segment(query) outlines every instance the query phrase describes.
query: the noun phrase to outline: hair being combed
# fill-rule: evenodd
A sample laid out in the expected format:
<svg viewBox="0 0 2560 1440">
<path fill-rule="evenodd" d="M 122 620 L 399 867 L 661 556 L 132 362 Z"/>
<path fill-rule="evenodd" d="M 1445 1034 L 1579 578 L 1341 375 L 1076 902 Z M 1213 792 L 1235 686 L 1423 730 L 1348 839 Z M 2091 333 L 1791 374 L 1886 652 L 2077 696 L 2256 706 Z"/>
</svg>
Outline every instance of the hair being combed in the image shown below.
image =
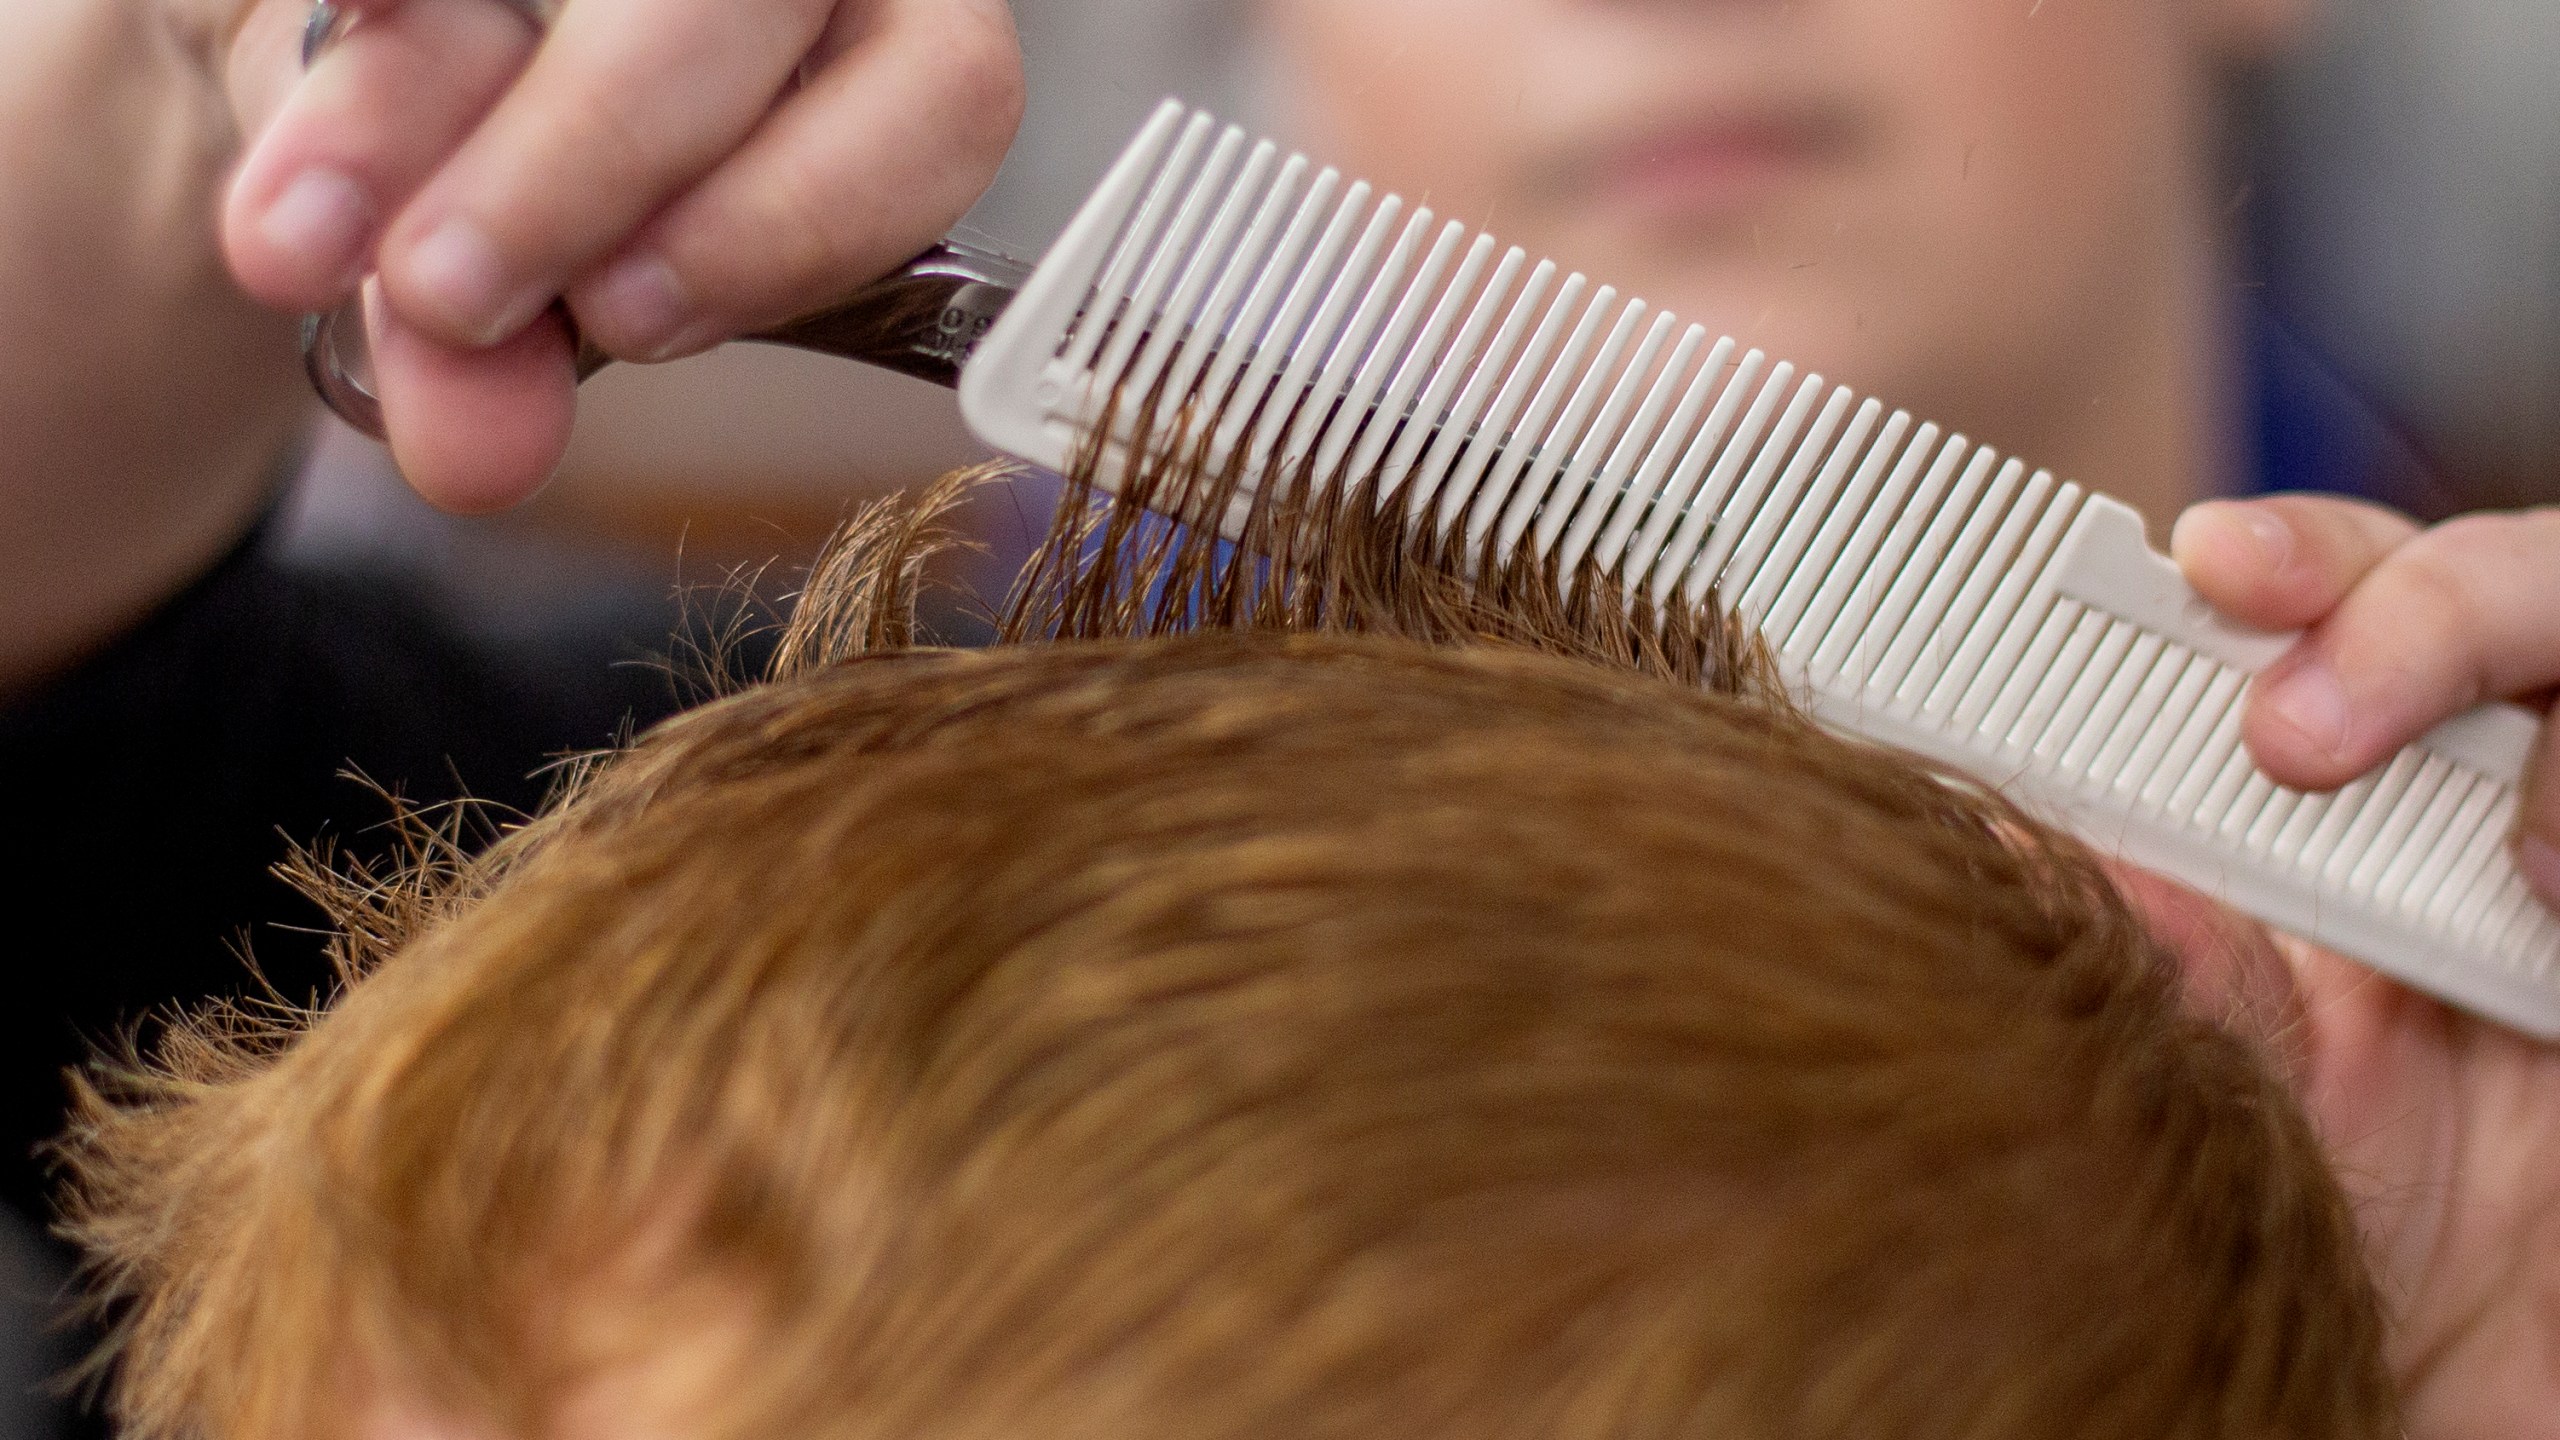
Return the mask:
<svg viewBox="0 0 2560 1440">
<path fill-rule="evenodd" d="M 1378 472 L 1320 471 L 1316 455 L 1282 461 L 1257 481 L 1249 465 L 1259 435 L 1290 430 L 1300 416 L 1273 396 L 1262 398 L 1222 459 L 1213 446 L 1240 394 L 1209 407 L 1156 390 L 1134 398 L 1124 389 L 1112 394 L 1070 469 L 1056 521 L 1021 576 L 1000 633 L 1008 643 L 1075 638 L 1126 638 L 1211 631 L 1372 634 L 1437 646 L 1492 643 L 1516 646 L 1725 693 L 1763 695 L 1780 705 L 1774 673 L 1754 637 L 1714 603 L 1660 605 L 1607 569 L 1586 562 L 1565 573 L 1532 546 L 1505 550 L 1489 534 L 1474 541 L 1407 514 L 1400 497 L 1385 495 Z M 1108 497 L 1096 493 L 1095 480 L 1117 456 L 1127 458 Z"/>
<path fill-rule="evenodd" d="M 1398 534 L 1362 486 L 1293 484 L 1249 497 L 1236 545 L 1208 525 L 1236 503 L 1235 477 L 1166 462 L 1105 500 L 1075 486 L 989 652 L 915 649 L 913 599 L 965 476 L 863 515 L 838 538 L 782 637 L 775 678 L 681 716 L 579 773 L 558 804 L 481 855 L 426 827 L 405 873 L 306 879 L 337 919 L 346 992 L 320 1015 L 213 1010 L 92 1081 L 70 1143 L 74 1225 L 121 1320 L 117 1410 L 135 1440 L 317 1440 L 388 1384 L 532 1438 L 581 1375 L 682 1323 L 705 1275 L 743 1299 L 755 1343 L 695 1421 L 708 1440 L 1646 1440 L 1650 1437 L 2381 1437 L 2394 1432 L 2377 1309 L 2345 1203 L 2303 1119 L 2248 1046 L 2181 1012 L 2172 978 L 2085 852 L 1980 790 L 1814 729 L 1712 606 L 1651 615 L 1598 576 L 1558 577 Z M 632 1280 L 624 1261 L 670 1225 L 680 1262 Z M 601 1350 L 561 1316 L 584 1295 L 610 1314 Z"/>
</svg>

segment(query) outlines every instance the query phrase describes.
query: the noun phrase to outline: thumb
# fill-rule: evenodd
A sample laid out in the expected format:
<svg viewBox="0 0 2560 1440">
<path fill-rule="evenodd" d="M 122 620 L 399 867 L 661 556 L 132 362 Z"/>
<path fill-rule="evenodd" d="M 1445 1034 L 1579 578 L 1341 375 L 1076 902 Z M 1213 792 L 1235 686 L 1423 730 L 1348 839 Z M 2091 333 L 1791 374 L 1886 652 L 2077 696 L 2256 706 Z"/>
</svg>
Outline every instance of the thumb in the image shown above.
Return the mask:
<svg viewBox="0 0 2560 1440">
<path fill-rule="evenodd" d="M 556 313 L 546 312 L 512 338 L 482 350 L 450 346 L 409 325 L 379 299 L 379 288 L 368 284 L 366 308 L 386 433 L 400 471 L 419 494 L 440 508 L 459 513 L 484 513 L 512 507 L 538 491 L 557 467 L 566 449 L 574 417 L 576 379 L 570 334 Z"/>
</svg>

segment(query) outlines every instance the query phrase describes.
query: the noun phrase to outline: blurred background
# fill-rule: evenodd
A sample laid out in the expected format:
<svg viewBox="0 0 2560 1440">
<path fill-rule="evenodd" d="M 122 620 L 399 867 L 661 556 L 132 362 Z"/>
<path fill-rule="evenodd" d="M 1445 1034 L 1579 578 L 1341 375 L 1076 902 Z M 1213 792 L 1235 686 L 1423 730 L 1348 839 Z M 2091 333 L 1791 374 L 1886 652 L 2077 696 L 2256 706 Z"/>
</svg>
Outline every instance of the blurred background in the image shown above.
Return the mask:
<svg viewBox="0 0 2560 1440">
<path fill-rule="evenodd" d="M 2560 499 L 2560 83 L 2560 7 L 2549 0 L 2325 0 L 2314 39 L 2247 95 L 2232 216 L 2247 242 L 2236 277 L 2360 394 L 2440 478 L 2433 509 Z M 736 346 L 672 366 L 614 369 L 588 387 L 576 440 L 557 483 L 520 514 L 470 522 L 435 515 L 406 495 L 377 449 L 334 428 L 316 438 L 296 513 L 294 544 L 310 552 L 402 562 L 460 582 L 447 588 L 498 623 L 611 583 L 663 593 L 670 583 L 715 583 L 739 567 L 774 562 L 766 586 L 776 589 L 852 503 L 932 476 L 978 455 L 947 392 L 856 366 L 757 346 Z M 1170 93 L 1244 119 L 1266 118 L 1242 0 L 1014 0 L 1030 65 L 1031 106 L 1015 156 L 971 223 L 1025 257 L 1039 254 L 1150 107 Z M 992 553 L 974 579 L 996 584 L 1045 517 L 1036 495 L 1018 495 L 971 520 Z"/>
</svg>

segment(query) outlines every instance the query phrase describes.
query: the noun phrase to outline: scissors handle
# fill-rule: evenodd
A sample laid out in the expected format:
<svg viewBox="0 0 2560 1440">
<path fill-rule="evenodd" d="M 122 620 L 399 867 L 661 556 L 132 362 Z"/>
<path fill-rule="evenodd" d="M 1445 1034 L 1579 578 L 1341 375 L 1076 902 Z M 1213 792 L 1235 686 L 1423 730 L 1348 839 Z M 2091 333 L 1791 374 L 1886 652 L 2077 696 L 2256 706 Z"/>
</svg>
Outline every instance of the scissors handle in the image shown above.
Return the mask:
<svg viewBox="0 0 2560 1440">
<path fill-rule="evenodd" d="M 856 360 L 956 388 L 962 367 L 1028 278 L 1031 267 L 993 249 L 957 239 L 947 239 L 885 277 L 817 313 L 742 338 Z M 340 419 L 379 441 L 386 433 L 374 385 L 360 297 L 329 313 L 307 316 L 302 330 L 305 367 L 313 388 Z M 613 360 L 581 336 L 571 320 L 571 334 L 577 341 L 577 377 L 582 383 Z"/>
</svg>

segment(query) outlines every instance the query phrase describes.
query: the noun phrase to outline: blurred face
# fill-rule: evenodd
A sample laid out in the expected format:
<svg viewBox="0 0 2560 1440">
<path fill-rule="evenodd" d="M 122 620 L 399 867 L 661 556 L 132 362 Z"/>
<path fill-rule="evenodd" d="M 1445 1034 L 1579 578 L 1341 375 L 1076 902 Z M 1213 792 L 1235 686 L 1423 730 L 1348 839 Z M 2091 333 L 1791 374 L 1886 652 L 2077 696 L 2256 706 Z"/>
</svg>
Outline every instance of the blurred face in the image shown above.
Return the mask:
<svg viewBox="0 0 2560 1440">
<path fill-rule="evenodd" d="M 2065 447 L 2072 416 L 2112 402 L 2160 327 L 2209 273 L 2220 198 L 2208 197 L 2210 96 L 2220 63 L 2272 38 L 2283 17 L 2275 0 L 1264 0 L 1264 18 L 1280 53 L 1283 100 L 1309 146 L 1346 167 L 1661 305 L 2009 449 Z"/>
</svg>

